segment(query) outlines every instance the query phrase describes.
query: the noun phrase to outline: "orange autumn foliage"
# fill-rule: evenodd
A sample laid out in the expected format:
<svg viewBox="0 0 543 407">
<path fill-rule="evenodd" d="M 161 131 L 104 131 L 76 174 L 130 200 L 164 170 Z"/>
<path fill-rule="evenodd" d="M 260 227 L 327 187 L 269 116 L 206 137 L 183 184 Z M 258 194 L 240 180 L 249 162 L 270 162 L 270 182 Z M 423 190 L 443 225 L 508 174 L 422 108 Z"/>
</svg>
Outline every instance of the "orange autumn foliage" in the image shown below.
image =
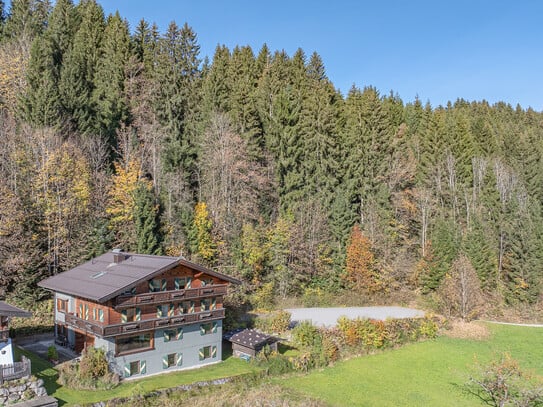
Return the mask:
<svg viewBox="0 0 543 407">
<path fill-rule="evenodd" d="M 379 278 L 379 273 L 374 255 L 372 249 L 370 240 L 363 234 L 358 225 L 354 225 L 352 229 L 350 241 L 346 253 L 346 278 L 349 283 L 352 284 L 354 289 L 361 291 L 368 291 L 373 293 L 381 290 L 382 286 L 381 282 Z"/>
</svg>

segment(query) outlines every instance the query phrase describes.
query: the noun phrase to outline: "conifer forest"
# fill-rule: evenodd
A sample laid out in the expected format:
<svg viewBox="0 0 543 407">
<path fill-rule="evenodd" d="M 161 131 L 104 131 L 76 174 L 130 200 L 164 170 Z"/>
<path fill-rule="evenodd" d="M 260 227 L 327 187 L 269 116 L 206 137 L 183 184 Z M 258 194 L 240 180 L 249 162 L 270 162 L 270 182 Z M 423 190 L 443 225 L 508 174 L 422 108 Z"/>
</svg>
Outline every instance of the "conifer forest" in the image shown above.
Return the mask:
<svg viewBox="0 0 543 407">
<path fill-rule="evenodd" d="M 392 298 L 405 292 L 448 299 L 452 308 L 459 294 L 457 281 L 475 297 L 500 305 L 538 304 L 543 288 L 543 113 L 517 106 L 459 99 L 441 107 L 420 100 L 404 101 L 395 93 L 381 94 L 373 86 L 354 87 L 342 95 L 329 80 L 321 56 L 300 49 L 292 55 L 263 46 L 257 50 L 241 44 L 232 49 L 219 45 L 210 59 L 200 53 L 197 34 L 189 25 L 172 22 L 164 32 L 143 19 L 132 28 L 120 14 L 106 16 L 96 0 L 57 0 L 53 6 L 49 0 L 13 0 L 9 8 L 0 0 L 0 282 L 5 295 L 16 293 L 30 304 L 49 295 L 35 286 L 38 281 L 117 247 L 132 252 L 181 256 L 243 280 L 239 297 L 270 293 L 278 299 L 315 292 L 350 292 L 367 299 Z M 455 305 L 458 314 L 471 311 Z"/>
</svg>

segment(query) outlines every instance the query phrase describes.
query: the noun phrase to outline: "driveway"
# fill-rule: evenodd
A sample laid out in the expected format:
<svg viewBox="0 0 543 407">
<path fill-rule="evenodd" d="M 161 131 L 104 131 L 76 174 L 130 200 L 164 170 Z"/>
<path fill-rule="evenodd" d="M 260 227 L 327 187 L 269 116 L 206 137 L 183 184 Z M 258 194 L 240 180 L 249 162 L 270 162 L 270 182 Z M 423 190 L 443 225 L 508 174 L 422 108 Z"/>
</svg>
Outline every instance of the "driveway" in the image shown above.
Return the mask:
<svg viewBox="0 0 543 407">
<path fill-rule="evenodd" d="M 302 321 L 311 321 L 314 325 L 326 327 L 331 327 L 336 325 L 337 319 L 341 316 L 345 316 L 350 319 L 360 318 L 364 318 L 380 320 L 385 320 L 388 318 L 399 319 L 406 318 L 423 317 L 425 313 L 419 310 L 409 308 L 393 306 L 384 306 L 380 307 L 356 307 L 334 308 L 307 308 L 287 309 L 291 314 L 291 321 L 296 324 Z"/>
</svg>

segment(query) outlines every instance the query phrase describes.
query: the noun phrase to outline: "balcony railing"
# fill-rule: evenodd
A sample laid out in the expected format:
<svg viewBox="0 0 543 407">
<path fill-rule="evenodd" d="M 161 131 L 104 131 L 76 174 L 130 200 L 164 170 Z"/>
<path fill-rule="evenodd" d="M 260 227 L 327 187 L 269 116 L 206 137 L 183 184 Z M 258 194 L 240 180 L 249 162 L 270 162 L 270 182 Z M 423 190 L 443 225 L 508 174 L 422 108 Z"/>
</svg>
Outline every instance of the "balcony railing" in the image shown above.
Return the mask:
<svg viewBox="0 0 543 407">
<path fill-rule="evenodd" d="M 104 326 L 97 325 L 95 322 L 82 319 L 72 314 L 66 314 L 65 323 L 75 328 L 100 337 L 109 337 L 136 332 L 148 331 L 160 328 L 160 329 L 177 327 L 203 321 L 223 319 L 225 315 L 225 311 L 222 307 L 221 309 L 185 314 L 168 317 L 151 319 Z"/>
<path fill-rule="evenodd" d="M 117 310 L 128 307 L 132 307 L 137 305 L 152 304 L 157 304 L 175 301 L 180 301 L 188 299 L 211 297 L 211 296 L 224 295 L 227 293 L 227 284 L 220 284 L 218 285 L 212 285 L 204 287 L 187 289 L 176 290 L 156 292 L 126 296 L 122 295 L 115 299 L 115 307 Z"/>
</svg>

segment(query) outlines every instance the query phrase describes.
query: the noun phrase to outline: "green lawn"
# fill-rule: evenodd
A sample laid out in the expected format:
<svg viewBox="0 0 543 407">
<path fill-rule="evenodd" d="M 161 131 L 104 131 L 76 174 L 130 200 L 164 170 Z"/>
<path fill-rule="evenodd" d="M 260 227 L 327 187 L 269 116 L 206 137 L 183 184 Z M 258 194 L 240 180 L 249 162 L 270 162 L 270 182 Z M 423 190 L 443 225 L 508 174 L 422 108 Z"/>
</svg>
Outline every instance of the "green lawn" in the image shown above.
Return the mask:
<svg viewBox="0 0 543 407">
<path fill-rule="evenodd" d="M 91 391 L 73 390 L 60 386 L 56 383 L 57 373 L 50 363 L 31 353 L 18 349 L 17 354 L 24 354 L 32 360 L 32 371 L 34 375 L 44 379 L 48 394 L 58 399 L 60 405 L 68 405 L 89 403 L 107 400 L 112 398 L 132 396 L 149 392 L 155 390 L 169 388 L 184 384 L 240 375 L 257 370 L 253 365 L 239 359 L 227 356 L 223 362 L 202 368 L 164 374 L 138 380 L 127 381 L 113 389 L 105 391 Z"/>
<path fill-rule="evenodd" d="M 480 402 L 471 395 L 466 394 L 463 387 L 468 380 L 469 374 L 476 359 L 483 363 L 504 352 L 509 352 L 513 358 L 518 360 L 522 367 L 543 375 L 543 328 L 534 328 L 498 325 L 488 325 L 492 333 L 491 338 L 483 341 L 465 340 L 442 337 L 435 340 L 411 344 L 399 349 L 337 363 L 334 367 L 311 373 L 307 375 L 274 380 L 282 385 L 298 390 L 337 406 L 481 406 Z"/>
</svg>

